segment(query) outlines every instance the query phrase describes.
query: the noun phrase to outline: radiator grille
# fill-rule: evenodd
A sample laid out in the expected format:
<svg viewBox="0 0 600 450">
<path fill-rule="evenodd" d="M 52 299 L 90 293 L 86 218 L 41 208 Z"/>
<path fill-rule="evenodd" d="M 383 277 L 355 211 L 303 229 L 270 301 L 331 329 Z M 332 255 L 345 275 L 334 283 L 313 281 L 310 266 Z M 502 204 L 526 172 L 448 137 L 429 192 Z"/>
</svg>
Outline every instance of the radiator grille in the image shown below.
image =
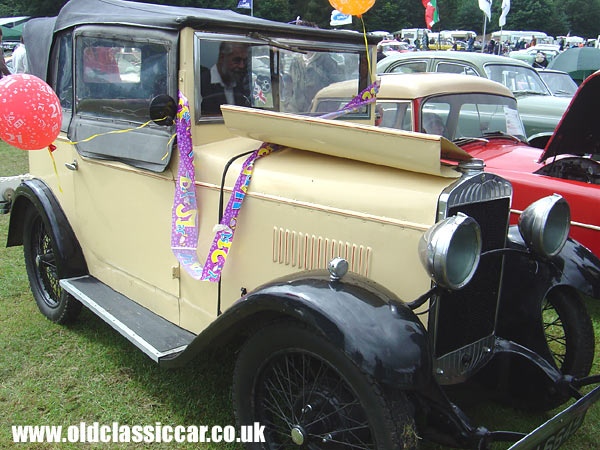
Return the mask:
<svg viewBox="0 0 600 450">
<path fill-rule="evenodd" d="M 430 318 L 430 324 L 435 328 L 434 339 L 435 354 L 439 357 L 480 340 L 493 334 L 495 330 L 497 307 L 502 274 L 503 255 L 484 255 L 471 282 L 462 289 L 440 295 L 437 299 L 437 306 Z M 461 212 L 474 218 L 480 224 L 482 236 L 482 252 L 493 249 L 504 248 L 508 224 L 512 189 L 509 183 L 497 176 L 485 173 L 462 180 L 447 196 L 445 205 L 446 209 L 442 208 L 440 216 L 449 217 Z"/>
<path fill-rule="evenodd" d="M 463 289 L 446 294 L 439 300 L 436 354 L 442 355 L 490 335 L 494 330 L 502 264 L 502 255 L 492 255 L 481 258 L 479 266 L 473 280 Z M 487 202 L 465 205 L 449 209 L 449 216 L 462 212 L 476 219 L 481 228 L 482 233 L 483 253 L 487 250 L 504 247 L 509 207 L 509 199 L 501 199 Z"/>
</svg>

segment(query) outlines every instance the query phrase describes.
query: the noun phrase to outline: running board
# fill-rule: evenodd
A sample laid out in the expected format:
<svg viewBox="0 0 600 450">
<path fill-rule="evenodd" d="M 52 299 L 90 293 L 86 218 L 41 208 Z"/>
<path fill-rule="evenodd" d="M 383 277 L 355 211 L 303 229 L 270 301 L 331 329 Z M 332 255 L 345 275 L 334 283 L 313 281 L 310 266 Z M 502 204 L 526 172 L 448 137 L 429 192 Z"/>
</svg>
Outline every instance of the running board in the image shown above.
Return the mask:
<svg viewBox="0 0 600 450">
<path fill-rule="evenodd" d="M 105 284 L 91 276 L 84 276 L 60 280 L 61 287 L 111 326 L 157 363 L 167 357 L 171 358 L 185 350 L 187 346 L 196 336 L 161 317 L 125 296 L 115 291 Z"/>
</svg>

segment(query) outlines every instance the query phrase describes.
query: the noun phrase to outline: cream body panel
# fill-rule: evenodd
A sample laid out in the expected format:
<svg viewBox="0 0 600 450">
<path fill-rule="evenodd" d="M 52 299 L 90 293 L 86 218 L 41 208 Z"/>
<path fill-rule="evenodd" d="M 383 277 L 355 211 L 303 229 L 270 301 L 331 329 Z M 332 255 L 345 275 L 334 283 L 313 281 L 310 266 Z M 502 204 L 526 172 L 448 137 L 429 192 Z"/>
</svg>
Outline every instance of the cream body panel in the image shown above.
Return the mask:
<svg viewBox="0 0 600 450">
<path fill-rule="evenodd" d="M 61 133 L 53 143 L 58 148 L 52 153 L 56 166 L 56 173 L 54 170 L 52 159 L 47 149 L 31 151 L 28 151 L 29 161 L 29 173 L 33 176 L 42 180 L 48 185 L 59 202 L 69 222 L 73 225 L 75 209 L 75 200 L 73 184 L 73 178 L 74 172 L 66 169 L 65 163 L 71 163 L 76 159 L 77 155 L 74 146 L 70 145 L 64 133 Z"/>
<path fill-rule="evenodd" d="M 143 171 L 124 164 L 78 157 L 79 168 L 74 174 L 75 199 L 77 206 L 77 225 L 74 229 L 84 252 L 90 274 L 112 287 L 119 292 L 175 323 L 179 323 L 179 280 L 173 276 L 173 269 L 179 265 L 170 248 L 171 213 L 174 194 L 174 179 L 170 168 L 160 174 Z"/>
<path fill-rule="evenodd" d="M 277 277 L 302 270 L 322 269 L 333 256 L 342 256 L 349 261 L 351 270 L 383 284 L 409 302 L 429 289 L 430 281 L 418 260 L 417 247 L 421 234 L 434 223 L 439 193 L 455 179 L 427 175 L 294 149 L 286 148 L 257 160 L 255 172 L 239 216 L 238 225 L 231 249 L 223 271 L 222 311 L 240 297 L 241 287 L 250 290 Z M 213 228 L 217 220 L 219 186 L 224 165 L 233 155 L 258 148 L 261 142 L 235 137 L 228 141 L 196 147 L 197 193 L 200 211 L 198 251 L 200 262 L 204 262 L 214 235 Z M 200 306 L 205 300 L 203 282 L 194 281 L 186 274 L 182 274 L 182 326 L 185 326 L 187 311 L 196 308 L 196 318 L 207 309 Z M 246 156 L 230 166 L 226 180 L 224 205 L 227 201 Z M 184 292 L 195 296 L 183 300 Z M 188 289 L 188 283 L 198 287 Z"/>
<path fill-rule="evenodd" d="M 146 172 L 118 163 L 81 158 L 62 132 L 55 142 L 57 149 L 53 152 L 58 176 L 54 171 L 52 160 L 46 150 L 29 152 L 30 173 L 48 184 L 61 206 L 81 246 L 90 274 L 118 291 L 175 323 L 179 323 L 179 290 L 178 279 L 173 277 L 173 267 L 179 266 L 170 249 L 170 215 L 174 193 L 174 180 L 170 168 L 161 174 Z M 75 161 L 78 165 L 78 171 L 68 170 L 64 165 Z"/>
</svg>

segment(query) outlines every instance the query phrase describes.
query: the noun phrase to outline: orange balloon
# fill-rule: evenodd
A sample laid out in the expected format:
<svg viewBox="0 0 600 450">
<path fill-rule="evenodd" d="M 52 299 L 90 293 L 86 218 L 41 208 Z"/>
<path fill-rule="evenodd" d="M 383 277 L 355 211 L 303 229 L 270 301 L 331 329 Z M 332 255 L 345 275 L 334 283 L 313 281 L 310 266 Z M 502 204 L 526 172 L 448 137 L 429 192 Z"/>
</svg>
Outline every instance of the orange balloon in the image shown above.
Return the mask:
<svg viewBox="0 0 600 450">
<path fill-rule="evenodd" d="M 360 16 L 371 8 L 374 4 L 376 0 L 329 0 L 330 4 L 337 10 L 343 14 L 349 15 Z"/>
</svg>

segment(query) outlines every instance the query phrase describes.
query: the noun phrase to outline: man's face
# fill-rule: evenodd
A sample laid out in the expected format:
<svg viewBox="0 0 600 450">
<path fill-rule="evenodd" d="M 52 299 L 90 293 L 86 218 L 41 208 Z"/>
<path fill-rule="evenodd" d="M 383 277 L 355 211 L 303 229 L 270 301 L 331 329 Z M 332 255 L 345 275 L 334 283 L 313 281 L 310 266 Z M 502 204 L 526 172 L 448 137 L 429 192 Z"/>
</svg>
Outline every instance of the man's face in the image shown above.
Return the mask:
<svg viewBox="0 0 600 450">
<path fill-rule="evenodd" d="M 248 47 L 234 46 L 231 53 L 227 54 L 222 54 L 219 59 L 218 67 L 221 77 L 226 84 L 230 84 L 233 80 L 237 83 L 242 81 L 246 73 L 248 54 Z"/>
</svg>

